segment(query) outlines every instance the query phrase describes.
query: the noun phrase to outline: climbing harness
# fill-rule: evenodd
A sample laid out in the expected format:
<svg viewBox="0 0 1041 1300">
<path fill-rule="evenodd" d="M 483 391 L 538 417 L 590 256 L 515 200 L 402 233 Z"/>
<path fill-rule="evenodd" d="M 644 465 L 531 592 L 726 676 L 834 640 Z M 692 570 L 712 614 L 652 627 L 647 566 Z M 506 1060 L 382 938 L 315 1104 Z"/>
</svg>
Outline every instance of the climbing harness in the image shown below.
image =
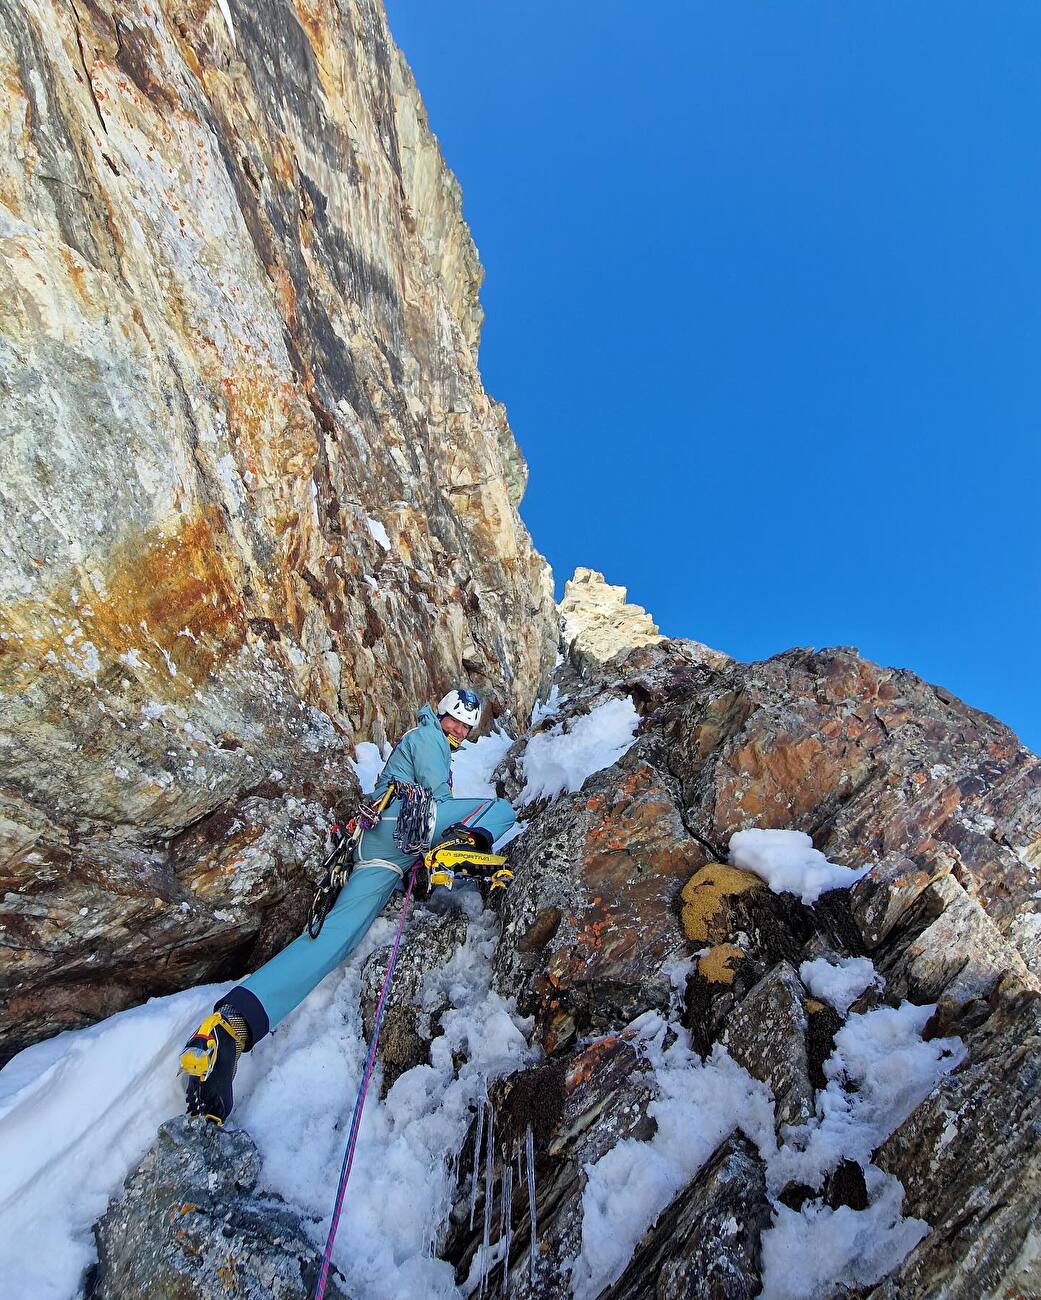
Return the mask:
<svg viewBox="0 0 1041 1300">
<path fill-rule="evenodd" d="M 386 808 L 394 798 L 399 784 L 392 781 L 381 796 L 374 802 L 363 802 L 355 815 L 342 826 L 336 822 L 331 828 L 332 849 L 322 864 L 322 871 L 311 906 L 306 929 L 311 939 L 317 939 L 328 916 L 353 869 L 356 851 L 363 834 L 377 827 Z"/>
<path fill-rule="evenodd" d="M 333 1213 L 313 1300 L 323 1300 L 330 1267 L 332 1251 L 355 1152 L 362 1111 L 374 1065 L 385 1006 L 400 947 L 405 922 L 411 905 L 418 866 L 418 861 L 412 866 L 391 952 L 376 1008 L 374 1023 L 364 1070 L 355 1105 L 341 1169 Z"/>
</svg>

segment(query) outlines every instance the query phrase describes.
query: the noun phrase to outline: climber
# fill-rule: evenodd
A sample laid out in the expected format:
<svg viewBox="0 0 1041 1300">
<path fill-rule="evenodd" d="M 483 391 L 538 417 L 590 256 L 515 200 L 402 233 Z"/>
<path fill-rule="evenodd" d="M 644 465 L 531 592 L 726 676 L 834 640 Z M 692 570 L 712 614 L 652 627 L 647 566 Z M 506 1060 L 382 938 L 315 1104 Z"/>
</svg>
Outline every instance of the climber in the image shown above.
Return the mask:
<svg viewBox="0 0 1041 1300">
<path fill-rule="evenodd" d="M 395 889 L 402 889 L 417 853 L 404 854 L 395 842 L 394 828 L 403 800 L 393 798 L 376 827 L 362 834 L 355 856 L 355 866 L 316 940 L 304 933 L 222 998 L 184 1047 L 179 1064 L 188 1077 L 187 1106 L 189 1114 L 200 1114 L 219 1124 L 227 1117 L 233 1106 L 233 1078 L 241 1052 L 248 1051 L 293 1010 L 327 974 L 345 960 L 359 944 Z M 516 814 L 505 799 L 453 799 L 451 757 L 480 719 L 481 702 L 472 691 L 455 687 L 439 701 L 437 713 L 427 704 L 419 712 L 416 726 L 403 736 L 385 763 L 370 799 L 376 804 L 391 782 L 422 787 L 432 795 L 436 821 L 430 842 L 438 849 L 490 852 L 494 842 L 513 826 Z"/>
</svg>

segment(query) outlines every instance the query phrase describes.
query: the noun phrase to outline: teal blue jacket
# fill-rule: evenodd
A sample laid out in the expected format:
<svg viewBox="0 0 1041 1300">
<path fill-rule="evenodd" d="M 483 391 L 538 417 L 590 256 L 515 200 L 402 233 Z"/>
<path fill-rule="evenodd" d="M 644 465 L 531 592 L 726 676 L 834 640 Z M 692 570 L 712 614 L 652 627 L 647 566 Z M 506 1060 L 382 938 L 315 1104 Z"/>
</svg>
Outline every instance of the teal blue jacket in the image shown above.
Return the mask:
<svg viewBox="0 0 1041 1300">
<path fill-rule="evenodd" d="M 388 759 L 377 781 L 371 797 L 375 800 L 384 792 L 391 781 L 419 785 L 431 791 L 435 802 L 441 803 L 451 798 L 451 765 L 452 753 L 437 716 L 430 705 L 424 705 L 417 715 L 417 726 L 405 733 Z"/>
</svg>

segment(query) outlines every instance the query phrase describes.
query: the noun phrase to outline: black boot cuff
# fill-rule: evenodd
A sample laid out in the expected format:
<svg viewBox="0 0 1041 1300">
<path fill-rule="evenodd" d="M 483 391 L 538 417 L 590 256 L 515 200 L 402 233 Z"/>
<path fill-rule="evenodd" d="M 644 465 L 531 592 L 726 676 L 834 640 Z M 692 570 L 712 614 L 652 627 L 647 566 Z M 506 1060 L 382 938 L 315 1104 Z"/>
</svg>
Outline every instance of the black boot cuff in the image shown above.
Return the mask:
<svg viewBox="0 0 1041 1300">
<path fill-rule="evenodd" d="M 251 1050 L 269 1031 L 269 1019 L 262 1003 L 253 993 L 243 986 L 237 986 L 219 1000 L 214 1009 L 229 1008 L 240 1016 L 245 1021 L 250 1033 L 250 1042 L 247 1050 Z"/>
</svg>

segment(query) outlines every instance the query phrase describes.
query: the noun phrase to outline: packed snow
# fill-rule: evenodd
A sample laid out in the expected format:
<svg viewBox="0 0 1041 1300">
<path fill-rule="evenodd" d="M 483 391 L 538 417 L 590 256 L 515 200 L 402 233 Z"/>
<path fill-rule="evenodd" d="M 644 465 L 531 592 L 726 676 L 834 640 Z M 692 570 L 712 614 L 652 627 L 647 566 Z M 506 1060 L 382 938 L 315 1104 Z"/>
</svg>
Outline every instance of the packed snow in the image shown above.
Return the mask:
<svg viewBox="0 0 1041 1300">
<path fill-rule="evenodd" d="M 834 958 L 823 957 L 801 963 L 799 970 L 800 978 L 813 996 L 829 1004 L 844 1017 L 851 1006 L 871 985 L 880 985 L 881 977 L 877 975 L 872 961 L 865 957 Z"/>
<path fill-rule="evenodd" d="M 362 792 L 366 795 L 372 791 L 391 751 L 389 744 L 385 745 L 383 751 L 373 742 L 366 741 L 358 744 L 355 748 L 355 760 L 348 759 L 358 779 Z"/>
<path fill-rule="evenodd" d="M 213 985 L 153 1000 L 83 1030 L 64 1032 L 17 1055 L 0 1073 L 0 1268 L 6 1300 L 74 1300 L 81 1292 L 83 1274 L 95 1259 L 92 1225 L 150 1145 L 160 1122 L 183 1112 L 183 1094 L 175 1066 L 183 1041 L 228 985 Z M 333 1256 L 352 1293 L 382 1300 L 408 1293 L 439 1300 L 459 1297 L 452 1266 L 431 1256 L 435 1235 L 445 1220 L 454 1179 L 450 1164 L 464 1139 L 476 1099 L 490 1079 L 530 1061 L 526 1035 L 531 1026 L 489 987 L 499 922 L 473 891 L 462 891 L 445 905 L 464 908 L 472 916 L 466 943 L 426 980 L 424 999 L 446 992 L 451 1004 L 426 1064 L 404 1073 L 381 1101 L 377 1079 L 368 1094 L 352 1178 Z M 279 1193 L 302 1214 L 317 1249 L 324 1246 L 339 1172 L 344 1134 L 366 1055 L 359 1000 L 364 961 L 374 949 L 390 944 L 397 920 L 393 903 L 345 964 L 335 971 L 240 1064 L 231 1126 L 240 1125 L 252 1135 L 263 1156 L 262 1188 Z M 495 733 L 455 755 L 455 793 L 480 798 L 510 738 Z M 359 746 L 356 762 L 364 785 L 383 764 L 377 747 Z M 47 1224 L 46 1250 L 40 1250 L 40 1224 Z"/>
<path fill-rule="evenodd" d="M 553 799 L 563 791 L 576 792 L 590 775 L 614 764 L 631 748 L 641 721 L 630 697 L 622 699 L 609 699 L 586 714 L 575 719 L 566 732 L 562 723 L 530 737 L 523 759 L 525 785 L 519 797 L 520 804 L 527 804 L 539 799 Z"/>
<path fill-rule="evenodd" d="M 514 742 L 512 737 L 499 729 L 492 731 L 475 742 L 465 741 L 454 754 L 452 761 L 453 794 L 458 797 L 479 797 L 496 798 L 496 791 L 491 779 L 494 770 L 506 755 Z"/>
<path fill-rule="evenodd" d="M 812 904 L 826 891 L 848 888 L 869 871 L 869 866 L 856 870 L 829 862 L 825 855 L 813 847 L 811 837 L 803 832 L 788 830 L 750 829 L 732 834 L 729 844 L 730 865 L 759 875 L 775 893 L 790 893 L 798 895 L 804 904 Z"/>
<path fill-rule="evenodd" d="M 195 1023 L 208 1011 L 225 986 L 207 986 L 150 1001 L 143 1006 L 119 1013 L 89 1028 L 61 1033 L 16 1055 L 0 1072 L 0 1273 L 9 1300 L 69 1300 L 80 1295 L 82 1275 L 95 1259 L 92 1225 L 152 1141 L 159 1123 L 183 1110 L 183 1095 L 176 1078 L 176 1056 Z M 41 1225 L 46 1225 L 46 1249 L 41 1249 Z"/>
<path fill-rule="evenodd" d="M 881 1141 L 893 1131 L 929 1093 L 937 1081 L 964 1059 L 965 1049 L 958 1038 L 941 1038 L 924 1041 L 920 1036 L 935 1007 L 917 1006 L 905 1001 L 898 1007 L 882 1006 L 850 1018 L 835 1036 L 835 1049 L 823 1068 L 828 1086 L 817 1095 L 817 1115 L 811 1124 L 789 1128 L 787 1140 L 773 1168 L 778 1189 L 787 1181 L 801 1182 L 816 1188 L 843 1157 L 866 1164 Z"/>
<path fill-rule="evenodd" d="M 868 1285 L 891 1271 L 928 1230 L 926 1223 L 901 1216 L 903 1190 L 898 1181 L 870 1164 L 871 1154 L 943 1077 L 966 1057 L 960 1039 L 921 1040 L 921 1031 L 934 1009 L 903 1003 L 899 1008 L 883 1007 L 851 1018 L 836 1037 L 835 1051 L 825 1066 L 828 1086 L 818 1097 L 817 1115 L 809 1124 L 787 1129 L 780 1148 L 775 1135 L 773 1100 L 768 1088 L 736 1064 L 720 1044 L 704 1061 L 691 1048 L 686 1030 L 648 1011 L 629 1027 L 653 1069 L 659 1095 L 647 1110 L 658 1126 L 651 1140 L 624 1139 L 586 1170 L 581 1250 L 572 1267 L 573 1300 L 590 1300 L 621 1276 L 642 1236 L 730 1133 L 740 1129 L 756 1146 L 766 1166 L 768 1189 L 773 1198 L 792 1180 L 820 1189 L 826 1176 L 845 1158 L 863 1164 L 870 1202 L 865 1210 L 829 1209 L 818 1196 L 796 1212 L 775 1202 L 774 1224 L 763 1235 L 763 1300 L 825 1300 L 839 1284 Z M 676 1041 L 663 1046 L 670 1031 Z"/>
<path fill-rule="evenodd" d="M 370 534 L 379 546 L 386 551 L 391 550 L 391 542 L 383 522 L 367 516 L 366 521 L 366 525 Z"/>
<path fill-rule="evenodd" d="M 903 1189 L 899 1181 L 870 1165 L 864 1172 L 870 1203 L 865 1211 L 855 1211 L 843 1205 L 834 1211 L 817 1199 L 797 1211 L 777 1205 L 774 1226 L 762 1234 L 763 1289 L 758 1300 L 827 1300 L 835 1294 L 837 1281 L 853 1287 L 872 1285 L 893 1270 L 929 1231 L 924 1220 L 902 1217 Z"/>
</svg>

